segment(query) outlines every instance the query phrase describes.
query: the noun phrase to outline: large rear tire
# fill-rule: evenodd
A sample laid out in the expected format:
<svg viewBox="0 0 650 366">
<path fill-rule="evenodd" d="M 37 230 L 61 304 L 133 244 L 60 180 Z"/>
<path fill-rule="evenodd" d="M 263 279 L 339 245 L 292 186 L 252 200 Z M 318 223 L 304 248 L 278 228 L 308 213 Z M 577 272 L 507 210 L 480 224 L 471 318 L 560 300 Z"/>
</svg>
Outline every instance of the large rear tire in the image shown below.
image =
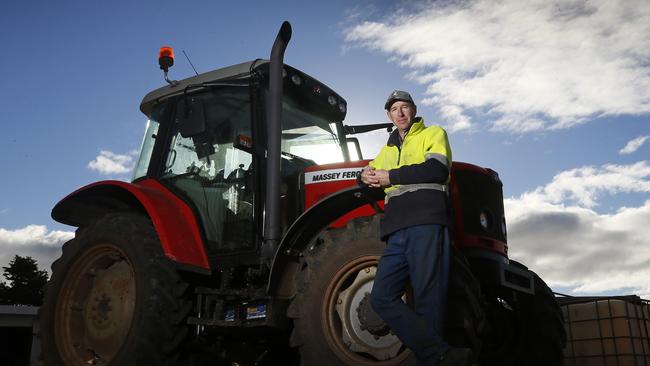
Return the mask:
<svg viewBox="0 0 650 366">
<path fill-rule="evenodd" d="M 165 257 L 156 233 L 150 221 L 144 217 L 132 214 L 110 214 L 85 228 L 77 230 L 76 237 L 64 245 L 62 256 L 52 264 L 52 277 L 48 283 L 43 306 L 40 311 L 42 358 L 45 365 L 173 365 L 179 360 L 181 346 L 189 333 L 185 320 L 191 309 L 191 303 L 187 299 L 188 284 L 182 281 L 170 260 Z"/>
<path fill-rule="evenodd" d="M 301 365 L 358 365 L 389 366 L 410 365 L 415 363 L 415 357 L 388 328 L 386 324 L 371 310 L 368 297 L 371 290 L 378 261 L 385 247 L 385 243 L 379 240 L 379 216 L 352 219 L 345 228 L 326 230 L 312 244 L 312 248 L 304 253 L 304 260 L 301 271 L 296 274 L 297 293 L 288 310 L 288 316 L 294 319 L 294 328 L 291 337 L 291 345 L 299 348 Z M 450 283 L 449 309 L 447 313 L 447 325 L 446 336 L 454 346 L 477 347 L 481 344 L 477 332 L 482 313 L 479 303 L 478 286 L 460 253 L 454 250 Z M 461 270 L 462 275 L 455 274 L 463 262 Z M 473 281 L 465 282 L 465 276 L 469 276 Z M 408 292 L 404 298 L 409 303 Z"/>
</svg>

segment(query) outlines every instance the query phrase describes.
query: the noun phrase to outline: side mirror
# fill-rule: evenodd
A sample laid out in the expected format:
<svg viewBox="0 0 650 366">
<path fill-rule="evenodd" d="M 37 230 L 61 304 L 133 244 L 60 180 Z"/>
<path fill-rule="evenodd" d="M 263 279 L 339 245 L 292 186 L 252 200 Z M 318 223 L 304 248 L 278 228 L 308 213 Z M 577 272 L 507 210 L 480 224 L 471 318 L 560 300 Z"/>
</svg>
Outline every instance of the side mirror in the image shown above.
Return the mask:
<svg viewBox="0 0 650 366">
<path fill-rule="evenodd" d="M 176 122 L 178 125 L 181 136 L 186 138 L 196 136 L 206 131 L 206 120 L 203 100 L 199 97 L 186 96 L 188 97 L 183 98 L 178 102 L 176 116 Z"/>
</svg>

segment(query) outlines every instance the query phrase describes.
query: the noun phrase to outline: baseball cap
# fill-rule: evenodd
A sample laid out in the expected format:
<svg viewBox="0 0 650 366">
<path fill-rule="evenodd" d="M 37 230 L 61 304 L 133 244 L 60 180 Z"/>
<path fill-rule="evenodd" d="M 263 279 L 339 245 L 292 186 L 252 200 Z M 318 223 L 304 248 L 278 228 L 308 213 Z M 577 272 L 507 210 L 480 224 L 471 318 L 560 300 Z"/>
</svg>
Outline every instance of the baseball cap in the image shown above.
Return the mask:
<svg viewBox="0 0 650 366">
<path fill-rule="evenodd" d="M 415 104 L 411 96 L 408 92 L 399 90 L 394 90 L 389 96 L 385 104 L 385 109 L 388 110 L 395 101 L 403 101 L 408 102 L 414 105 L 416 105 Z"/>
</svg>

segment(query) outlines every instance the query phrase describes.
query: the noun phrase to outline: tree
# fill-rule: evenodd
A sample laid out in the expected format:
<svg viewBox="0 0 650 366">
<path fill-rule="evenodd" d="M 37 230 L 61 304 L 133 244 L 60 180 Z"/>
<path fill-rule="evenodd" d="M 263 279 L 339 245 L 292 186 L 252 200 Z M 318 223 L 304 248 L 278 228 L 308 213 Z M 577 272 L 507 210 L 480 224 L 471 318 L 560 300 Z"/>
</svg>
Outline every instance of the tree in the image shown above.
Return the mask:
<svg viewBox="0 0 650 366">
<path fill-rule="evenodd" d="M 5 295 L 9 288 L 6 284 L 5 282 L 0 280 L 0 304 L 4 304 L 7 302 L 4 300 L 5 296 Z"/>
<path fill-rule="evenodd" d="M 47 272 L 38 268 L 36 260 L 28 256 L 24 257 L 16 255 L 13 260 L 9 262 L 8 266 L 3 267 L 3 273 L 5 277 L 9 282 L 8 287 L 5 283 L 0 283 L 0 303 L 10 305 L 41 305 L 44 292 L 44 287 L 48 279 Z"/>
</svg>

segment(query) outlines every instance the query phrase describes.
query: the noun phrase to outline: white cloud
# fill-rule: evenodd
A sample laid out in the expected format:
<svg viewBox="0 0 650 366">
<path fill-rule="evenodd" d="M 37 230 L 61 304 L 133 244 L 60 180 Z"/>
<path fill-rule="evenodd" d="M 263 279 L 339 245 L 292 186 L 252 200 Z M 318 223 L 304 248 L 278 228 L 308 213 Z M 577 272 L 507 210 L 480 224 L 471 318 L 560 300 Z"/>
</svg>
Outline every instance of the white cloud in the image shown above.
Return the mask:
<svg viewBox="0 0 650 366">
<path fill-rule="evenodd" d="M 549 184 L 543 187 L 539 187 L 533 191 L 521 196 L 528 202 L 544 202 L 554 204 L 573 203 L 581 207 L 592 208 L 597 206 L 599 196 L 604 193 L 614 194 L 619 193 L 629 193 L 650 192 L 650 165 L 646 160 L 629 165 L 605 165 L 599 168 L 588 166 L 565 171 L 557 174 Z"/>
<path fill-rule="evenodd" d="M 619 151 L 619 154 L 630 154 L 638 150 L 646 141 L 650 136 L 646 135 L 642 136 L 640 136 L 628 142 L 624 148 Z"/>
<path fill-rule="evenodd" d="M 118 174 L 126 174 L 132 171 L 134 167 L 134 156 L 138 153 L 132 151 L 126 154 L 116 154 L 107 150 L 101 150 L 99 155 L 87 165 L 89 169 L 97 171 L 101 174 L 107 175 Z"/>
<path fill-rule="evenodd" d="M 0 267 L 5 266 L 13 259 L 15 255 L 30 256 L 36 260 L 40 269 L 45 269 L 50 272 L 51 263 L 60 256 L 63 243 L 73 238 L 75 233 L 66 231 L 49 231 L 45 225 L 29 225 L 21 229 L 11 230 L 0 228 Z"/>
<path fill-rule="evenodd" d="M 650 276 L 650 238 L 647 234 L 647 227 L 650 222 L 650 199 L 639 207 L 623 207 L 613 214 L 601 214 L 593 210 L 601 193 L 636 192 L 650 192 L 650 166 L 646 161 L 622 166 L 608 165 L 600 167 L 583 167 L 560 173 L 547 185 L 518 197 L 506 199 L 505 205 L 509 234 L 510 257 L 520 261 L 539 273 L 552 286 L 563 286 L 573 288 L 573 293 L 579 294 L 598 293 L 608 291 L 631 291 L 645 298 L 650 298 L 650 284 L 647 280 Z"/>
<path fill-rule="evenodd" d="M 443 117 L 448 123 L 447 130 L 451 133 L 458 131 L 470 129 L 472 125 L 470 118 L 463 114 L 462 110 L 459 106 L 453 105 L 445 105 L 440 107 L 440 111 Z"/>
<path fill-rule="evenodd" d="M 599 116 L 628 114 L 639 115 L 650 112 L 650 2 L 643 0 L 616 2 L 605 0 L 589 1 L 556 1 L 539 0 L 528 2 L 513 0 L 498 1 L 480 0 L 456 2 L 428 2 L 402 9 L 400 16 L 391 16 L 379 21 L 357 21 L 346 32 L 346 43 L 380 51 L 405 68 L 407 77 L 427 85 L 427 96 L 421 103 L 438 106 L 451 125 L 469 129 L 471 120 L 463 113 L 467 122 L 458 125 L 454 114 L 445 113 L 444 109 L 452 106 L 486 116 L 492 120 L 491 129 L 521 133 L 538 130 L 568 128 Z"/>
</svg>

